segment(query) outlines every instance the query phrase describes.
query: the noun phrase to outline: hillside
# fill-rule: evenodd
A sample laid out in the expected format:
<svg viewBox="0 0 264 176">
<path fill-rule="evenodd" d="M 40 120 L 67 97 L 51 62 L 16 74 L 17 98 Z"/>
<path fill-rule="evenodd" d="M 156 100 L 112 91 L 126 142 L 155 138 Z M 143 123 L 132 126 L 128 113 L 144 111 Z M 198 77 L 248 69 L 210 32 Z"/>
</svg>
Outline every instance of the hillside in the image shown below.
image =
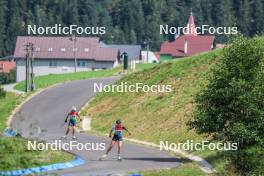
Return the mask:
<svg viewBox="0 0 264 176">
<path fill-rule="evenodd" d="M 123 77 L 117 84 L 121 82 L 126 82 L 129 84 L 134 84 L 139 82 L 150 85 L 156 84 L 165 85 L 171 84 L 174 90 L 169 93 L 101 93 L 96 96 L 90 104 L 88 108 L 82 113 L 92 118 L 92 129 L 106 134 L 117 118 L 121 118 L 126 126 L 131 130 L 133 138 L 159 143 L 160 140 L 174 142 L 182 142 L 188 140 L 200 141 L 203 138 L 197 134 L 186 126 L 186 122 L 192 118 L 193 102 L 193 97 L 206 83 L 205 78 L 208 73 L 208 71 L 217 60 L 221 53 L 220 49 L 212 52 L 196 56 L 170 62 L 163 63 L 154 67 Z"/>
</svg>

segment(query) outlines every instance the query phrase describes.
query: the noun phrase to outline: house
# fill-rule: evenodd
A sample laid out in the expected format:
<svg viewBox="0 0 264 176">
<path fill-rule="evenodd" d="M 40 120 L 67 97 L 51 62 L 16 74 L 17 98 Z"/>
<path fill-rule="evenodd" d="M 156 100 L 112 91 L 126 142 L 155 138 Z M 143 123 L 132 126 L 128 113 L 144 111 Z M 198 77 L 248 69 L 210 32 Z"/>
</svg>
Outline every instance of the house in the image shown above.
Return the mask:
<svg viewBox="0 0 264 176">
<path fill-rule="evenodd" d="M 143 63 L 158 63 L 159 61 L 159 59 L 155 53 L 156 52 L 148 51 L 143 51 L 141 52 L 142 58 Z"/>
<path fill-rule="evenodd" d="M 161 48 L 159 53 L 160 57 L 160 61 L 169 60 L 175 58 L 190 56 L 204 52 L 205 52 L 209 51 L 213 49 L 215 44 L 214 41 L 215 41 L 215 37 L 210 35 L 198 35 L 196 32 L 193 14 L 191 13 L 186 27 L 189 33 L 181 35 L 175 38 L 175 40 L 171 42 L 166 41 L 162 43 Z"/>
<path fill-rule="evenodd" d="M 115 48 L 119 50 L 119 56 L 121 61 L 122 61 L 122 57 L 121 56 L 124 52 L 127 53 L 128 57 L 129 62 L 130 61 L 133 60 L 138 62 L 141 61 L 141 46 L 139 45 L 132 45 L 116 44 L 105 44 L 104 42 L 100 42 L 100 46 L 106 48 Z"/>
<path fill-rule="evenodd" d="M 33 43 L 34 47 L 33 57 L 34 59 L 34 72 L 35 76 L 45 75 L 52 74 L 57 74 L 68 73 L 76 71 L 87 71 L 99 69 L 109 69 L 118 66 L 118 49 L 109 47 L 105 48 L 99 46 L 99 38 L 95 37 L 76 37 L 75 43 L 67 37 L 34 37 L 24 36 L 26 37 L 19 36 L 17 38 L 16 45 L 14 53 L 14 58 L 16 59 L 17 77 L 17 82 L 25 80 L 25 66 L 26 62 L 25 55 L 25 45 L 29 42 Z"/>
<path fill-rule="evenodd" d="M 8 73 L 13 69 L 15 69 L 16 65 L 17 64 L 13 61 L 0 61 L 0 73 Z"/>
</svg>

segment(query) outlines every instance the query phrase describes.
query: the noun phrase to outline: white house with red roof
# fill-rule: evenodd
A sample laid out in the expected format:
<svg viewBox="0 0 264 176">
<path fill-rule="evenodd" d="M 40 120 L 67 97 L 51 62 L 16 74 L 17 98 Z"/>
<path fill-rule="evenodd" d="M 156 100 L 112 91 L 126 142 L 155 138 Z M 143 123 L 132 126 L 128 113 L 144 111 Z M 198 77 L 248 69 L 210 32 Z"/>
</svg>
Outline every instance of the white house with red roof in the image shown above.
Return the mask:
<svg viewBox="0 0 264 176">
<path fill-rule="evenodd" d="M 26 54 L 25 49 L 25 45 L 29 42 L 33 43 L 34 47 L 33 57 L 34 59 L 34 72 L 35 76 L 45 75 L 52 74 L 58 74 L 74 72 L 76 67 L 76 71 L 87 71 L 99 69 L 109 69 L 114 67 L 118 65 L 118 48 L 109 48 L 100 47 L 99 42 L 99 38 L 95 37 L 76 37 L 76 41 L 75 46 L 72 40 L 67 37 L 34 37 L 24 36 L 26 37 L 19 36 L 17 38 L 16 45 L 14 53 L 14 57 L 16 60 L 17 78 L 17 82 L 25 80 L 25 69 L 26 61 L 25 56 Z M 77 62 L 75 62 L 75 57 L 76 59 Z"/>
<path fill-rule="evenodd" d="M 191 13 L 186 27 L 186 31 L 184 31 L 184 34 L 176 38 L 175 39 L 174 41 L 170 42 L 167 41 L 162 43 L 161 48 L 159 53 L 160 57 L 160 61 L 167 60 L 175 58 L 190 56 L 204 52 L 211 51 L 214 47 L 214 43 L 215 37 L 210 35 L 198 35 L 196 29 L 193 14 Z"/>
</svg>

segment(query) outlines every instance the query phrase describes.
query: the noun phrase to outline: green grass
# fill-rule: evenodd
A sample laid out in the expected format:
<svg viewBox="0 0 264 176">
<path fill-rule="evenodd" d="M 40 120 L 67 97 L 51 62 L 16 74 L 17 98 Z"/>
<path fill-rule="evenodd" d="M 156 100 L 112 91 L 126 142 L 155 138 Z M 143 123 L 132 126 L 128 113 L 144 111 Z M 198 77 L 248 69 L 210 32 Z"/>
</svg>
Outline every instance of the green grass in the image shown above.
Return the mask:
<svg viewBox="0 0 264 176">
<path fill-rule="evenodd" d="M 200 55 L 175 61 L 158 64 L 148 69 L 123 77 L 117 84 L 121 82 L 126 82 L 129 84 L 134 84 L 138 82 L 141 82 L 148 85 L 158 84 L 159 85 L 172 85 L 173 91 L 169 93 L 145 93 L 141 92 L 137 93 L 101 93 L 96 96 L 90 104 L 90 106 L 82 113 L 92 118 L 92 129 L 98 132 L 107 133 L 117 118 L 121 118 L 126 126 L 131 129 L 133 133 L 131 137 L 152 142 L 157 143 L 161 140 L 178 143 L 179 142 L 185 142 L 187 139 L 196 141 L 200 141 L 204 138 L 191 130 L 186 126 L 186 122 L 192 119 L 193 99 L 195 95 L 201 88 L 206 83 L 205 78 L 210 68 L 217 60 L 221 52 L 217 50 L 213 52 Z"/>
<path fill-rule="evenodd" d="M 62 83 L 68 81 L 78 80 L 91 78 L 104 77 L 109 77 L 119 73 L 118 72 L 122 69 L 119 67 L 112 69 L 94 71 L 80 72 L 75 73 L 57 74 L 51 74 L 43 76 L 36 77 L 35 80 L 36 87 L 37 89 L 47 87 L 58 83 Z M 15 89 L 22 91 L 26 90 L 25 89 L 25 83 L 26 82 L 22 81 L 15 86 Z"/>
<path fill-rule="evenodd" d="M 143 70 L 151 68 L 159 64 L 157 63 L 149 63 L 147 64 L 136 64 L 136 69 L 139 70 Z"/>
<path fill-rule="evenodd" d="M 220 173 L 224 173 L 226 172 L 226 168 L 228 165 L 229 164 L 224 154 L 226 153 L 219 151 L 202 150 L 200 151 L 194 151 L 193 154 L 196 155 L 203 157 L 204 159 L 213 165 L 216 170 Z"/>
<path fill-rule="evenodd" d="M 6 97 L 4 98 L 0 98 L 0 127 L 0 131 L 3 131 L 6 126 L 7 119 L 11 113 L 14 108 L 22 101 L 22 97 L 11 93 L 7 93 Z"/>
<path fill-rule="evenodd" d="M 65 162 L 74 159 L 74 156 L 70 154 L 65 152 L 48 150 L 41 151 L 27 150 L 27 140 L 20 138 L 0 138 L 0 171 L 14 170 L 34 167 L 56 163 Z"/>
<path fill-rule="evenodd" d="M 178 167 L 172 169 L 162 170 L 158 170 L 150 171 L 140 172 L 145 176 L 206 176 L 206 174 L 201 171 L 198 166 L 194 163 L 184 163 L 184 164 Z"/>
</svg>

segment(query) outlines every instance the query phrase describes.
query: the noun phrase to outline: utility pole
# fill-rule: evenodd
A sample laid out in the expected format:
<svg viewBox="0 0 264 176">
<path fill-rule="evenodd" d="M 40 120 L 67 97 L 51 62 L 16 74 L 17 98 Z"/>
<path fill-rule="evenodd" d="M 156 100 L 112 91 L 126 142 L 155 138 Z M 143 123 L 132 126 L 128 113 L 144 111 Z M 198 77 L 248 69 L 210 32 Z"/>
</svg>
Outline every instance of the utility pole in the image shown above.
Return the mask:
<svg viewBox="0 0 264 176">
<path fill-rule="evenodd" d="M 74 69 L 76 73 L 77 71 L 77 64 L 76 51 L 77 51 L 76 44 L 77 39 L 75 33 L 71 38 L 70 36 L 70 40 L 73 41 L 73 48 L 74 56 L 75 68 Z"/>
<path fill-rule="evenodd" d="M 30 73 L 31 81 L 31 87 L 30 85 L 31 91 L 34 91 L 35 90 L 34 75 L 35 77 L 34 72 L 34 54 L 33 56 L 34 52 L 34 46 L 32 43 L 31 46 L 30 60 L 31 74 Z"/>
<path fill-rule="evenodd" d="M 147 44 L 147 63 L 149 63 L 149 41 Z"/>
<path fill-rule="evenodd" d="M 28 92 L 30 89 L 31 86 L 31 91 L 34 83 L 34 78 L 33 74 L 34 76 L 33 69 L 33 43 L 29 42 L 25 45 L 26 49 L 25 47 L 26 54 L 26 58 L 25 63 L 26 61 L 26 75 L 25 88 L 25 92 Z M 30 83 L 31 81 L 31 85 L 30 87 Z"/>
</svg>

